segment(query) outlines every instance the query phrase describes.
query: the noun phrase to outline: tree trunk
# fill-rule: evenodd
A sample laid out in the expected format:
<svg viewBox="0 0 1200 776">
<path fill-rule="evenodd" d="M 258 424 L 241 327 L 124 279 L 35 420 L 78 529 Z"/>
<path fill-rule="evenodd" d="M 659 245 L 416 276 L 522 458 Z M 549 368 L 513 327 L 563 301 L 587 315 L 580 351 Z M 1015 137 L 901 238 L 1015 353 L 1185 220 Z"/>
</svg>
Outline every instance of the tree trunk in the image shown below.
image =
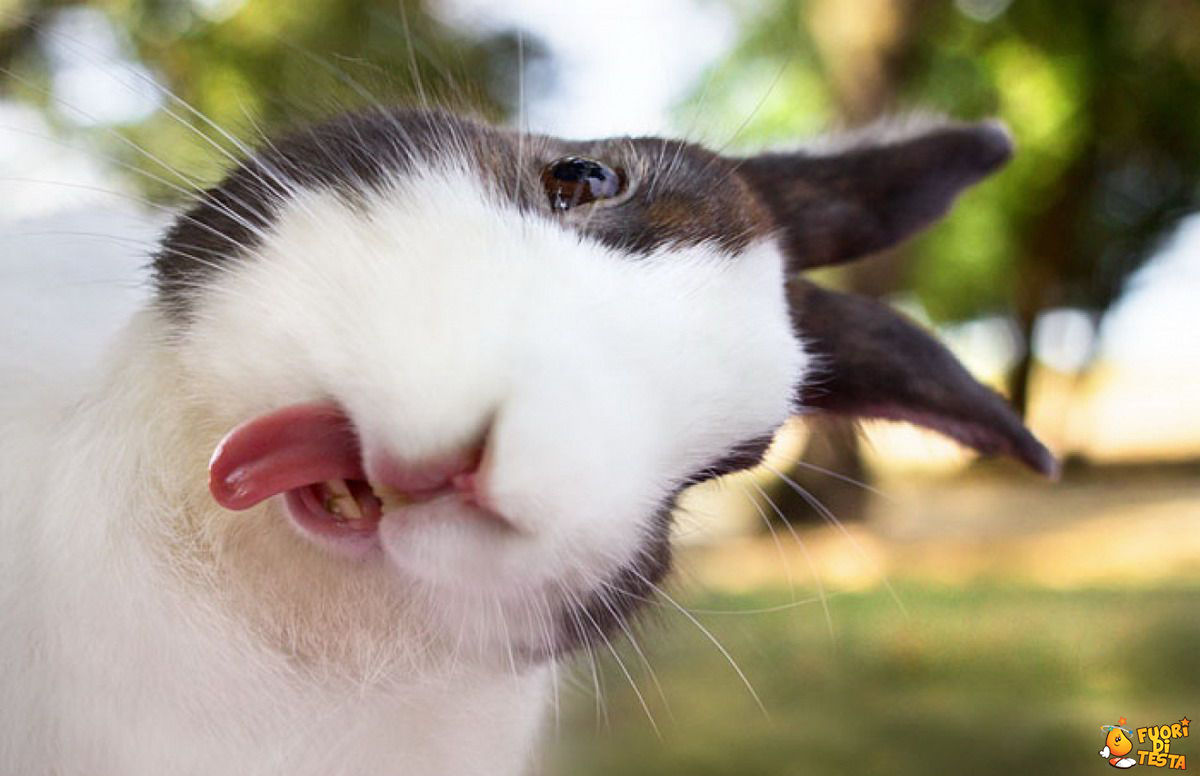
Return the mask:
<svg viewBox="0 0 1200 776">
<path fill-rule="evenodd" d="M 813 415 L 807 422 L 810 434 L 800 461 L 785 472 L 787 478 L 805 491 L 807 496 L 797 492 L 796 487 L 781 478 L 766 488 L 766 492 L 788 522 L 796 524 L 824 524 L 828 519 L 823 509 L 842 521 L 859 520 L 865 512 L 870 492 L 852 481 L 864 482 L 870 476 L 862 460 L 856 421 L 842 417 Z M 779 516 L 772 510 L 766 509 L 773 522 Z M 812 502 L 820 503 L 822 507 L 816 507 Z"/>
</svg>

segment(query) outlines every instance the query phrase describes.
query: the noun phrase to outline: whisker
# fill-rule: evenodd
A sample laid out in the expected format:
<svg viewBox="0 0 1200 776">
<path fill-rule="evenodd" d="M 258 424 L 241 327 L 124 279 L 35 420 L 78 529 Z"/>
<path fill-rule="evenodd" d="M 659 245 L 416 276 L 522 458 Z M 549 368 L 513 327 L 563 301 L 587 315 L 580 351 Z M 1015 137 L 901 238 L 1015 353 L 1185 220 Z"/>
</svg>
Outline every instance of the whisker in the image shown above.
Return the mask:
<svg viewBox="0 0 1200 776">
<path fill-rule="evenodd" d="M 880 579 L 891 597 L 904 616 L 908 616 L 908 611 L 894 587 L 883 572 L 875 562 L 871 560 L 861 545 L 849 532 L 840 520 L 814 496 L 791 478 L 771 465 L 764 462 L 763 466 L 786 483 L 820 515 L 830 525 L 835 527 L 850 543 L 860 558 L 868 563 L 880 573 Z"/>
<path fill-rule="evenodd" d="M 716 68 L 709 67 L 704 79 L 700 95 L 691 114 L 690 122 L 687 129 L 682 134 L 682 138 L 693 142 L 700 139 L 696 137 L 698 128 L 709 98 L 716 75 Z"/>
<path fill-rule="evenodd" d="M 179 106 L 221 135 L 249 160 L 254 160 L 258 163 L 244 165 L 248 173 L 255 177 L 268 191 L 274 191 L 273 186 L 260 176 L 255 168 L 261 165 L 272 178 L 274 184 L 286 192 L 294 193 L 295 189 L 282 176 L 270 169 L 270 165 L 256 158 L 252 150 L 229 132 L 174 92 L 153 78 L 134 71 L 133 77 L 150 87 L 170 102 Z M 160 110 L 209 145 L 236 167 L 242 162 L 222 145 L 169 108 L 164 105 Z M 76 52 L 98 53 L 94 48 L 63 32 L 37 24 L 38 31 L 71 44 Z M 136 91 L 129 82 L 116 76 L 111 76 L 115 82 L 131 91 Z M 91 64 L 100 64 L 103 60 L 80 55 L 83 59 Z"/>
<path fill-rule="evenodd" d="M 766 499 L 781 521 L 785 525 L 800 548 L 813 576 L 814 583 L 817 588 L 818 594 L 823 610 L 831 643 L 836 643 L 836 637 L 823 583 L 818 569 L 807 547 L 794 527 L 774 501 L 757 483 L 752 483 L 755 489 Z"/>
<path fill-rule="evenodd" d="M 589 660 L 591 676 L 595 695 L 597 733 L 601 730 L 602 722 L 604 729 L 610 730 L 611 726 L 606 703 L 603 694 L 601 678 L 594 650 L 578 611 L 577 597 L 559 583 L 555 583 L 562 595 L 567 599 L 569 604 L 565 610 L 573 621 L 577 640 L 586 650 Z"/>
<path fill-rule="evenodd" d="M 204 202 L 233 220 L 261 238 L 265 238 L 266 234 L 262 229 L 217 199 L 211 196 L 195 182 L 144 148 L 118 133 L 110 131 L 110 133 L 147 158 L 174 173 L 188 184 L 189 188 L 185 188 L 156 174 L 123 161 L 113 156 L 89 150 L 89 154 L 108 163 L 158 183 L 182 195 L 186 198 Z M 31 136 L 68 148 L 73 147 L 61 139 L 40 133 L 0 126 L 0 130 Z M 224 195 L 260 218 L 265 215 L 231 192 L 226 191 Z"/>
<path fill-rule="evenodd" d="M 768 516 L 756 499 L 744 487 L 740 489 L 754 507 L 770 534 L 785 573 L 791 597 L 795 601 L 796 593 L 791 564 L 787 559 L 777 532 Z"/>
<path fill-rule="evenodd" d="M 327 59 L 309 50 L 284 41 L 287 46 L 301 55 L 328 71 L 343 84 L 347 86 L 370 106 L 376 109 L 380 115 L 386 118 L 400 137 L 409 142 L 409 146 L 403 146 L 393 140 L 392 147 L 399 157 L 412 162 L 411 138 L 410 133 L 396 117 L 393 112 L 363 85 L 345 70 Z M 369 147 L 360 143 L 365 151 L 370 151 Z"/>
<path fill-rule="evenodd" d="M 627 618 L 619 614 L 612 606 L 605 595 L 601 595 L 600 599 L 609 613 L 618 624 L 648 674 L 669 717 L 674 721 L 674 716 L 662 686 L 646 655 L 636 639 L 627 622 Z M 617 589 L 607 583 L 602 583 L 602 586 L 612 589 Z"/>
<path fill-rule="evenodd" d="M 795 460 L 794 465 L 826 475 L 843 482 L 857 486 L 871 493 L 894 503 L 899 503 L 899 498 L 867 483 L 829 469 L 801 460 Z"/>
<path fill-rule="evenodd" d="M 513 640 L 507 624 L 507 618 L 504 612 L 503 607 L 498 594 L 493 594 L 492 599 L 495 605 L 495 610 L 505 646 L 507 659 L 514 681 L 519 678 L 519 674 L 516 663 L 515 656 L 513 649 Z"/>
<path fill-rule="evenodd" d="M 715 151 L 717 155 L 723 155 L 728 148 L 733 144 L 762 108 L 780 82 L 785 71 L 792 64 L 794 54 L 789 53 L 780 65 L 770 83 L 752 110 L 739 124 L 732 135 L 720 146 Z"/>
<path fill-rule="evenodd" d="M 836 592 L 829 592 L 820 595 L 795 600 L 788 603 L 774 606 L 732 610 L 690 608 L 686 609 L 693 614 L 720 616 L 758 615 L 775 613 L 786 611 L 816 603 L 822 603 L 826 600 L 844 594 Z"/>
<path fill-rule="evenodd" d="M 170 173 L 196 191 L 203 191 L 197 181 L 124 135 L 111 128 L 105 128 L 104 133 L 124 144 Z M 6 68 L 0 67 L 0 73 L 28 88 L 39 93 L 55 104 L 90 121 L 96 122 L 95 117 L 85 111 L 55 95 L 50 89 L 41 86 Z M 6 132 L 39 138 L 67 148 L 75 148 L 65 141 L 47 134 L 7 126 L 2 128 Z M 116 164 L 122 163 L 110 156 L 104 156 L 90 149 L 88 153 L 99 157 Z M 126 165 L 131 169 L 137 169 L 130 165 Z M 149 171 L 141 171 L 148 175 Z"/>
<path fill-rule="evenodd" d="M 415 55 L 414 42 L 408 17 L 405 2 L 401 1 L 398 5 L 405 38 L 405 49 L 409 60 L 410 76 L 417 91 L 418 97 L 423 108 L 429 109 L 430 105 L 424 86 Z"/>
<path fill-rule="evenodd" d="M 552 606 L 544 589 L 538 599 L 534 600 L 531 607 L 538 625 L 542 642 L 548 649 L 553 647 L 555 640 L 552 624 Z M 561 710 L 560 687 L 560 662 L 556 657 L 549 660 L 549 669 L 551 673 L 552 693 L 552 701 L 555 735 L 556 739 L 561 738 Z"/>
<path fill-rule="evenodd" d="M 515 176 L 515 199 L 517 203 L 521 203 L 524 163 L 526 124 L 524 85 L 524 36 L 519 30 L 517 36 L 517 45 L 518 103 L 517 137 L 518 147 Z"/>
<path fill-rule="evenodd" d="M 748 678 L 729 652 L 719 641 L 700 621 L 659 586 L 647 578 L 635 569 L 631 569 L 632 573 L 639 578 L 700 630 L 726 660 L 737 675 L 764 716 L 769 720 L 770 716 L 757 693 Z"/>
<path fill-rule="evenodd" d="M 684 607 L 689 613 L 706 616 L 712 615 L 727 616 L 756 615 L 774 613 L 820 602 L 820 597 L 814 596 L 807 598 L 803 598 L 784 604 L 768 607 L 741 609 L 713 609 L 690 607 Z M 621 590 L 620 594 L 650 606 L 655 606 L 674 609 L 663 602 L 627 591 Z M 826 593 L 826 598 L 833 598 L 846 594 L 835 591 Z"/>
<path fill-rule="evenodd" d="M 745 129 L 761 109 L 777 85 L 791 60 L 790 55 L 781 65 L 768 88 L 750 113 L 735 130 L 732 136 L 715 151 L 716 156 L 706 164 L 704 169 L 706 173 L 709 168 L 718 158 L 722 159 L 727 158 L 723 155 Z M 717 181 L 716 186 L 722 185 L 737 172 L 749 157 L 742 157 L 735 160 L 726 173 Z"/>
<path fill-rule="evenodd" d="M 49 185 L 95 192 L 136 203 L 144 207 L 166 213 L 174 218 L 183 218 L 208 231 L 212 234 L 227 241 L 240 250 L 250 250 L 250 247 L 202 222 L 178 213 L 176 209 L 171 207 L 152 202 L 142 197 L 132 194 L 89 184 L 22 177 L 8 176 L 2 176 L 0 182 L 11 182 L 15 183 Z"/>
<path fill-rule="evenodd" d="M 638 702 L 646 716 L 655 735 L 662 741 L 662 734 L 650 708 L 637 684 L 629 670 L 610 640 L 582 602 L 571 591 L 566 591 L 570 597 L 574 605 L 587 619 L 615 661 L 619 669 L 630 685 Z"/>
</svg>

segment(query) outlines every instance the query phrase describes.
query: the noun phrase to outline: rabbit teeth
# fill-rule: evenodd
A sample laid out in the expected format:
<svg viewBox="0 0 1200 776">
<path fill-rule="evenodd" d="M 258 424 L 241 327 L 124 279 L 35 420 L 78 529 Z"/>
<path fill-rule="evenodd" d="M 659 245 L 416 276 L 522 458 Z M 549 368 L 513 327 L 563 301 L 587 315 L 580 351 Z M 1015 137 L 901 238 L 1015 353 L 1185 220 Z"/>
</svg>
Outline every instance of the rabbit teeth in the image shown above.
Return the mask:
<svg viewBox="0 0 1200 776">
<path fill-rule="evenodd" d="M 405 494 L 386 487 L 381 487 L 367 492 L 361 490 L 357 496 L 346 481 L 342 479 L 336 479 L 323 482 L 322 506 L 325 510 L 339 519 L 352 521 L 364 519 L 366 515 L 362 499 L 384 512 L 401 508 L 412 503 L 412 499 Z"/>
<path fill-rule="evenodd" d="M 348 520 L 358 520 L 364 517 L 361 507 L 344 480 L 338 479 L 324 482 L 325 492 L 324 507 L 328 512 Z"/>
</svg>

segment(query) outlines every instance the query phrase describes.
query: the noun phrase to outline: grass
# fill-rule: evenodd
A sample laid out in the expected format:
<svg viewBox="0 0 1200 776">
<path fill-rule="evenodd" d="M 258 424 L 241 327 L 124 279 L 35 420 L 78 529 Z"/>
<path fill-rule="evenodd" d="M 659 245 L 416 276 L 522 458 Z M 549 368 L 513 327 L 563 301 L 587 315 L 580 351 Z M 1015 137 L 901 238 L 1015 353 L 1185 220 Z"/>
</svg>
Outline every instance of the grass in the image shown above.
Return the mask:
<svg viewBox="0 0 1200 776">
<path fill-rule="evenodd" d="M 774 774 L 1026 774 L 1107 773 L 1098 752 L 1104 741 L 1099 727 L 1125 715 L 1136 726 L 1200 716 L 1200 590 L 1193 587 L 1059 592 L 1037 587 L 982 584 L 962 589 L 904 585 L 898 589 L 907 617 L 885 590 L 846 594 L 830 598 L 834 641 L 819 603 L 770 613 L 696 616 L 734 657 L 758 693 L 769 716 L 765 716 L 718 649 L 680 614 L 664 607 L 638 635 L 667 700 L 661 699 L 636 653 L 626 645 L 619 649 L 662 733 L 657 737 L 628 681 L 609 654 L 598 654 L 605 710 L 598 711 L 588 659 L 581 659 L 562 689 L 562 708 L 550 754 L 541 771 L 548 774 L 687 774 L 691 776 Z M 687 601 L 692 608 L 732 610 L 762 609 L 789 603 L 792 593 L 768 591 L 746 595 L 709 596 Z M 1185 739 L 1175 749 L 1200 761 L 1200 747 Z"/>
</svg>

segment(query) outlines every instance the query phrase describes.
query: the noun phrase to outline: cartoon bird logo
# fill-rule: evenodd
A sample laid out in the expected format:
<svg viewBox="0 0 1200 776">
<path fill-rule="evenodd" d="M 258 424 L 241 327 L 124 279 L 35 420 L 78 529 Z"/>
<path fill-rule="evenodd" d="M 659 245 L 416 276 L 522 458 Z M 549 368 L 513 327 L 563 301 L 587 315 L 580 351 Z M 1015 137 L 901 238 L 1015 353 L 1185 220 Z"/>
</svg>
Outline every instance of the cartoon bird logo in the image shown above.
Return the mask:
<svg viewBox="0 0 1200 776">
<path fill-rule="evenodd" d="M 1132 749 L 1133 745 L 1130 737 L 1133 732 L 1122 726 L 1126 725 L 1126 718 L 1120 717 L 1116 725 L 1104 725 L 1101 729 L 1106 733 L 1105 746 L 1099 751 L 1099 755 L 1107 760 L 1114 767 L 1122 769 L 1133 767 L 1136 763 L 1135 759 L 1127 756 Z"/>
</svg>

